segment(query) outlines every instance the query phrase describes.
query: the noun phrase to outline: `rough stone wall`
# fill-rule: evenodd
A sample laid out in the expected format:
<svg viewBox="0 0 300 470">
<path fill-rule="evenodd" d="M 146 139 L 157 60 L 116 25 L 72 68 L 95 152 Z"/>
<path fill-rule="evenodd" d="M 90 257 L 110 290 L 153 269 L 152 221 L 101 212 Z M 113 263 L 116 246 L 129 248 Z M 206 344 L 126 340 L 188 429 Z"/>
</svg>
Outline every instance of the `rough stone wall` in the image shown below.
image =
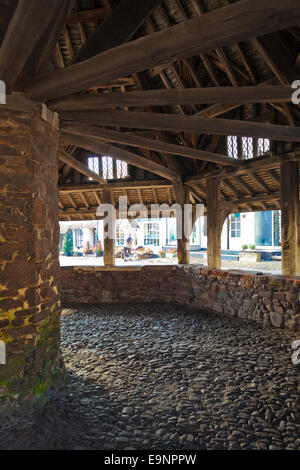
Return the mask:
<svg viewBox="0 0 300 470">
<path fill-rule="evenodd" d="M 254 321 L 265 327 L 270 326 L 295 330 L 300 330 L 300 278 L 292 278 L 281 276 L 258 274 L 242 271 L 212 270 L 195 266 L 180 266 L 177 270 L 177 282 L 182 288 L 178 290 L 177 301 L 202 309 L 211 310 L 220 314 Z"/>
<path fill-rule="evenodd" d="M 86 268 L 73 267 L 61 268 L 61 285 L 62 298 L 64 302 L 93 303 L 113 302 L 176 301 L 173 296 L 176 289 L 176 267 L 152 266 L 147 266 L 143 267 L 113 268 L 86 267 Z"/>
<path fill-rule="evenodd" d="M 188 266 L 150 266 L 131 268 L 113 268 L 115 269 L 92 267 L 86 268 L 78 267 L 61 269 L 61 283 L 62 301 L 67 302 L 84 303 L 157 301 L 172 301 L 191 306 L 196 308 L 213 311 L 219 314 L 255 321 L 265 327 L 270 326 L 295 330 L 300 330 L 300 278 L 289 278 L 281 276 L 258 275 L 253 273 L 221 270 L 211 270 L 193 265 Z"/>
<path fill-rule="evenodd" d="M 6 343 L 7 360 L 6 365 L 0 365 L 0 407 L 10 401 L 28 401 L 34 396 L 42 394 L 61 370 L 61 363 L 59 349 L 60 336 L 59 330 L 60 300 L 58 289 L 59 264 L 58 257 L 59 230 L 57 204 L 57 161 L 58 131 L 41 117 L 41 108 L 37 106 L 29 111 L 0 109 L 0 339 Z"/>
</svg>

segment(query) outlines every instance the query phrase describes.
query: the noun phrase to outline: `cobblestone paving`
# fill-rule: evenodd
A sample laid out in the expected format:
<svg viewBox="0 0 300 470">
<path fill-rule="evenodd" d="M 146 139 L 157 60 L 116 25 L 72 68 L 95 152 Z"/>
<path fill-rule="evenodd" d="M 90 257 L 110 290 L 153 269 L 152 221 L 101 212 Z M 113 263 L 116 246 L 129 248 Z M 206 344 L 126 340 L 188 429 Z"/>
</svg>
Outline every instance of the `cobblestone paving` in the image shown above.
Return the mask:
<svg viewBox="0 0 300 470">
<path fill-rule="evenodd" d="M 197 312 L 185 307 L 162 304 L 124 305 L 102 307 L 84 306 L 66 309 L 62 318 L 62 350 L 67 369 L 67 383 L 51 396 L 44 408 L 27 417 L 12 416 L 0 422 L 0 449 L 132 449 L 180 450 L 211 449 L 300 449 L 299 394 L 299 369 L 291 361 L 291 343 L 298 335 L 272 329 L 263 331 L 259 326 L 238 320 Z"/>
</svg>

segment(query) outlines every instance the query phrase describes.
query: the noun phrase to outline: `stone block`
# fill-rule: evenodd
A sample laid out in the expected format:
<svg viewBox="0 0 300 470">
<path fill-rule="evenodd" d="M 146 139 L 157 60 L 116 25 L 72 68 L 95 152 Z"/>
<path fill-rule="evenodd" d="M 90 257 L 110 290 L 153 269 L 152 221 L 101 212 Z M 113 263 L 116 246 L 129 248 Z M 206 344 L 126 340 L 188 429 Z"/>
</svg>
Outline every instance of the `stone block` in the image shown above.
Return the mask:
<svg viewBox="0 0 300 470">
<path fill-rule="evenodd" d="M 283 316 L 281 313 L 275 312 L 270 312 L 270 316 L 271 324 L 276 328 L 281 328 L 283 325 Z"/>
</svg>

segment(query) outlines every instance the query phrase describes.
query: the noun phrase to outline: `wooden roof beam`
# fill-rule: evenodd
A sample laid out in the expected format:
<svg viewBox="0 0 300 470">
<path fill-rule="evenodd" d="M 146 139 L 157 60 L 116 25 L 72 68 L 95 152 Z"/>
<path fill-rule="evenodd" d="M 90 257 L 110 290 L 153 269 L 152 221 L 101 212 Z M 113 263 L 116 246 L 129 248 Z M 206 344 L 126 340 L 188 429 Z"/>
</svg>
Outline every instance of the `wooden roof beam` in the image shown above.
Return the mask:
<svg viewBox="0 0 300 470">
<path fill-rule="evenodd" d="M 159 2 L 159 0 L 122 0 L 119 4 L 83 46 L 75 60 L 75 63 L 77 63 L 90 58 L 107 50 L 120 45 L 128 41 L 141 25 L 146 17 Z"/>
<path fill-rule="evenodd" d="M 227 205 L 234 204 L 239 204 L 237 205 L 251 203 L 249 204 L 258 203 L 263 203 L 272 201 L 280 199 L 280 191 L 276 191 L 268 194 L 262 193 L 264 194 L 258 194 L 254 196 L 242 196 L 236 199 L 234 199 L 227 201 L 221 201 L 223 202 L 229 204 Z"/>
<path fill-rule="evenodd" d="M 174 171 L 167 168 L 159 164 L 149 160 L 141 156 L 113 146 L 94 138 L 72 134 L 68 132 L 62 132 L 62 137 L 63 141 L 70 144 L 74 144 L 84 149 L 94 152 L 99 155 L 108 155 L 114 158 L 125 161 L 130 164 L 173 181 L 176 181 L 181 179 L 180 175 Z"/>
<path fill-rule="evenodd" d="M 94 9 L 84 10 L 80 11 L 71 13 L 67 19 L 67 23 L 90 22 L 94 22 L 97 20 L 106 18 L 108 14 L 108 10 L 105 8 L 92 8 Z"/>
<path fill-rule="evenodd" d="M 233 106 L 252 103 L 284 103 L 291 102 L 293 90 L 290 85 L 282 86 L 260 86 L 226 87 L 193 88 L 181 89 L 169 89 L 137 91 L 108 93 L 92 94 L 68 96 L 59 100 L 49 102 L 49 108 L 55 111 L 92 110 L 120 107 L 138 107 L 172 105 L 180 104 L 184 105 L 193 104 L 229 104 Z"/>
<path fill-rule="evenodd" d="M 89 111 L 67 111 L 61 113 L 61 119 L 86 122 L 99 125 L 132 128 L 137 128 L 178 132 L 188 132 L 203 133 L 221 135 L 233 135 L 263 138 L 268 138 L 274 140 L 293 142 L 300 142 L 300 136 L 299 129 L 295 127 L 271 124 L 225 119 L 217 119 L 203 118 L 196 116 L 189 116 L 169 114 L 122 111 L 109 110 L 104 113 L 100 111 L 91 110 Z"/>
<path fill-rule="evenodd" d="M 57 13 L 60 0 L 54 0 L 51 2 L 44 0 L 19 0 L 14 14 L 10 22 L 0 49 L 0 79 L 5 82 L 8 91 L 12 91 L 16 82 L 20 76 L 27 61 L 42 37 L 48 26 L 53 18 Z M 43 54 L 44 50 L 39 53 Z"/>
<path fill-rule="evenodd" d="M 32 77 L 38 74 L 48 72 L 56 69 L 55 50 L 56 50 L 58 62 L 62 69 L 64 66 L 64 62 L 58 41 L 65 24 L 66 19 L 73 5 L 73 0 L 61 0 L 58 4 L 56 9 L 53 13 L 49 24 L 46 30 L 30 56 L 26 64 L 22 73 L 22 80 Z M 67 32 L 67 39 L 69 42 L 69 46 L 72 51 L 72 46 Z"/>
<path fill-rule="evenodd" d="M 128 190 L 140 188 L 140 189 L 149 188 L 163 189 L 172 186 L 171 182 L 167 180 L 157 179 L 159 180 L 143 180 L 129 181 L 107 182 L 107 184 L 90 183 L 84 184 L 75 184 L 73 183 L 63 184 L 59 186 L 59 190 L 65 193 L 71 193 L 84 191 L 85 192 L 89 192 L 100 191 L 104 188 L 109 188 L 118 191 Z"/>
<path fill-rule="evenodd" d="M 300 21 L 300 6 L 298 0 L 263 0 L 243 0 L 233 4 L 211 11 L 199 17 L 136 40 L 111 49 L 67 68 L 33 79 L 24 86 L 29 97 L 40 100 L 48 100 L 85 90 L 102 82 L 129 75 L 142 71 L 160 64 L 206 52 L 241 41 L 297 25 Z"/>
<path fill-rule="evenodd" d="M 107 181 L 100 175 L 92 171 L 91 170 L 76 159 L 61 149 L 59 149 L 59 156 L 60 160 L 67 164 L 81 173 L 98 182 L 104 185 Z"/>
<path fill-rule="evenodd" d="M 81 191 L 80 195 L 84 203 L 84 204 L 87 208 L 88 210 L 90 206 L 89 205 L 84 193 L 82 192 Z"/>
<path fill-rule="evenodd" d="M 88 125 L 66 122 L 62 122 L 62 130 L 72 134 L 93 137 L 104 141 L 127 145 L 139 148 L 145 148 L 152 150 L 194 159 L 198 159 L 224 165 L 235 166 L 241 165 L 241 162 L 230 157 L 210 152 L 208 152 L 180 145 L 173 144 L 161 141 L 148 139 L 141 137 L 97 127 Z"/>
<path fill-rule="evenodd" d="M 243 160 L 241 166 L 237 168 L 225 168 L 221 170 L 213 171 L 206 171 L 201 174 L 197 175 L 187 178 L 184 182 L 187 184 L 197 184 L 197 183 L 212 177 L 218 177 L 223 178 L 234 177 L 238 175 L 251 175 L 259 171 L 267 171 L 279 167 L 282 162 L 293 161 L 300 161 L 300 154 L 289 153 L 291 154 L 285 154 L 263 158 L 252 159 L 248 160 Z"/>
</svg>

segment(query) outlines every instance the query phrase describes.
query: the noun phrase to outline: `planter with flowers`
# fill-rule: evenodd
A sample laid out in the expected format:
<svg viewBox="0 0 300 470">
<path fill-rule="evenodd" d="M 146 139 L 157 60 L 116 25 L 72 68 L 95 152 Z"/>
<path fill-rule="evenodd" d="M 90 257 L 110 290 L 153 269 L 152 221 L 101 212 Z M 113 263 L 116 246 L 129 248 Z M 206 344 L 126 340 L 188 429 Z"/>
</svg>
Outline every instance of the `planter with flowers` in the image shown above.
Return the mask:
<svg viewBox="0 0 300 470">
<path fill-rule="evenodd" d="M 177 255 L 177 249 L 175 248 L 167 248 L 166 251 L 166 256 L 170 258 L 175 258 Z"/>
<path fill-rule="evenodd" d="M 244 250 L 239 253 L 239 261 L 244 262 L 257 262 L 261 261 L 261 252 L 257 250 L 255 250 L 256 246 L 254 245 L 242 245 L 242 250 Z"/>
<path fill-rule="evenodd" d="M 103 255 L 103 250 L 102 246 L 101 241 L 98 241 L 97 245 L 95 245 L 92 249 L 93 253 L 97 256 L 95 257 L 102 257 Z"/>
</svg>

